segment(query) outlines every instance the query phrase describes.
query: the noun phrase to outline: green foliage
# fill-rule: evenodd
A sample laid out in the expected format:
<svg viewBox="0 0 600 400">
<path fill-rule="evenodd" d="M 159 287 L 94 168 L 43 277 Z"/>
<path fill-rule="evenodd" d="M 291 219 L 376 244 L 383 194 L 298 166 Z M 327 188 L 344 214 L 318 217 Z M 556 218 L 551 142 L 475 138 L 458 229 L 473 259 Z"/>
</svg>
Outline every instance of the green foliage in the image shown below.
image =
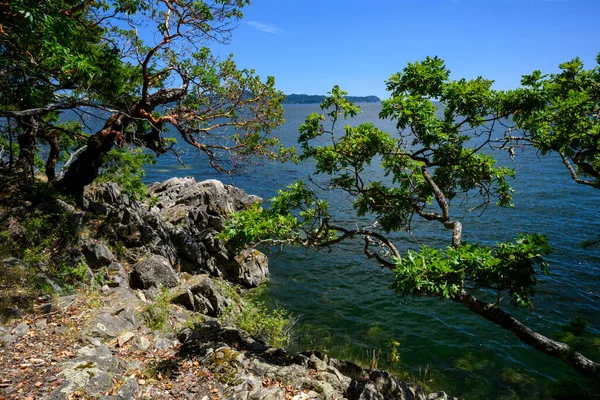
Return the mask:
<svg viewBox="0 0 600 400">
<path fill-rule="evenodd" d="M 80 225 L 73 219 L 71 214 L 57 205 L 57 198 L 51 186 L 37 181 L 32 188 L 33 200 L 42 204 L 13 220 L 13 226 L 0 234 L 0 250 L 7 255 L 13 256 L 22 260 L 34 274 L 41 270 L 57 281 L 66 291 L 71 291 L 86 280 L 88 274 L 88 267 L 83 259 L 77 260 L 70 257 L 64 250 L 70 248 L 78 239 Z"/>
<path fill-rule="evenodd" d="M 294 157 L 293 149 L 284 149 L 277 137 L 271 136 L 272 130 L 283 123 L 282 93 L 276 89 L 273 77 L 261 79 L 254 70 L 238 68 L 232 57 L 222 60 L 212 54 L 207 45 L 212 42 L 226 43 L 230 40 L 233 23 L 242 17 L 242 9 L 250 3 L 246 0 L 175 2 L 128 0 L 108 0 L 88 2 L 69 0 L 44 1 L 20 0 L 9 4 L 0 11 L 0 85 L 3 89 L 0 95 L 0 118 L 18 123 L 19 133 L 37 148 L 36 166 L 41 169 L 44 165 L 53 181 L 52 169 L 85 140 L 89 140 L 87 148 L 70 167 L 59 186 L 63 191 L 78 194 L 93 180 L 100 164 L 113 162 L 114 153 L 101 159 L 113 145 L 129 144 L 150 149 L 157 155 L 175 151 L 173 138 L 163 135 L 173 128 L 182 139 L 204 154 L 215 169 L 230 172 L 243 161 L 253 162 L 257 156 L 286 160 Z M 82 135 L 82 127 L 78 120 L 85 113 L 105 122 L 102 130 L 89 138 Z M 135 198 L 143 191 L 138 181 L 126 179 L 128 190 Z M 59 110 L 73 110 L 70 121 L 58 123 Z M 22 160 L 33 164 L 30 152 L 21 151 L 28 156 Z M 39 145 L 40 140 L 49 143 L 49 152 Z M 0 152 L 8 147 L 0 142 Z"/>
<path fill-rule="evenodd" d="M 241 304 L 229 308 L 221 317 L 222 320 L 235 326 L 266 342 L 267 344 L 278 347 L 285 347 L 289 344 L 292 337 L 292 330 L 295 320 L 290 313 L 281 308 L 269 309 L 264 302 L 259 300 L 261 290 L 259 288 L 245 296 Z"/>
<path fill-rule="evenodd" d="M 125 244 L 120 240 L 111 240 L 109 244 L 109 245 L 111 252 L 120 258 L 124 258 L 125 257 L 127 253 L 126 252 L 127 250 Z"/>
<path fill-rule="evenodd" d="M 57 250 L 59 246 L 65 246 L 74 242 L 77 237 L 77 228 L 71 219 L 69 213 L 59 210 L 35 210 L 27 214 L 27 217 L 20 221 L 20 235 L 14 239 L 19 244 L 16 256 L 21 257 L 26 253 L 50 254 L 53 250 Z"/>
<path fill-rule="evenodd" d="M 229 246 L 235 249 L 243 248 L 247 244 L 265 242 L 269 244 L 281 246 L 292 243 L 300 243 L 310 236 L 312 240 L 321 242 L 334 239 L 336 233 L 322 226 L 317 225 L 313 221 L 328 217 L 328 206 L 327 202 L 317 199 L 314 194 L 301 180 L 290 185 L 284 190 L 278 190 L 278 195 L 271 200 L 271 208 L 267 210 L 262 209 L 260 205 L 256 204 L 247 209 L 231 215 L 228 219 L 224 230 L 217 235 L 218 239 L 226 240 Z"/>
<path fill-rule="evenodd" d="M 493 199 L 501 206 L 512 206 L 512 192 L 507 179 L 514 177 L 514 170 L 496 164 L 494 156 L 481 152 L 484 143 L 489 143 L 492 128 L 487 124 L 501 118 L 492 114 L 496 93 L 491 90 L 491 81 L 482 79 L 450 81 L 448 70 L 439 58 L 428 58 L 422 62 L 411 63 L 401 72 L 392 76 L 386 85 L 393 95 L 383 102 L 381 117 L 396 120 L 400 135 L 396 137 L 380 130 L 370 123 L 336 129 L 339 120 L 355 116 L 361 110 L 348 101 L 345 93 L 336 85 L 321 106 L 325 114 L 310 114 L 299 128 L 299 142 L 303 151 L 301 158 L 315 160 L 315 174 L 330 176 L 327 190 L 341 190 L 353 198 L 357 217 L 373 216 L 378 227 L 385 232 L 409 229 L 414 216 L 438 222 L 453 230 L 456 224 L 450 217 L 450 202 L 456 198 L 479 199 L 479 206 L 485 206 Z M 400 294 L 425 295 L 452 298 L 466 290 L 479 289 L 494 289 L 499 295 L 506 290 L 514 304 L 530 306 L 536 283 L 536 265 L 546 270 L 540 256 L 550 251 L 546 240 L 542 235 L 519 236 L 515 242 L 499 244 L 496 249 L 460 243 L 453 238 L 452 247 L 442 250 L 424 247 L 418 252 L 410 251 L 402 258 L 382 236 L 365 229 L 350 230 L 332 225 L 327 203 L 319 199 L 307 185 L 300 181 L 278 192 L 278 196 L 271 200 L 271 209 L 264 211 L 257 206 L 238 214 L 232 218 L 222 236 L 237 247 L 247 243 L 266 242 L 272 244 L 298 243 L 307 246 L 327 246 L 349 237 L 359 235 L 378 242 L 389 249 L 388 257 L 396 259 L 389 266 L 395 268 L 394 289 Z M 375 177 L 365 171 L 374 163 L 379 163 L 383 177 Z M 441 114 L 435 100 L 443 106 Z M 473 142 L 483 136 L 479 145 Z M 323 126 L 329 120 L 331 128 Z"/>
<path fill-rule="evenodd" d="M 540 235 L 523 235 L 518 237 L 514 243 L 499 243 L 495 249 L 474 245 L 464 244 L 458 248 L 448 248 L 444 251 L 424 246 L 417 252 L 409 250 L 403 258 L 397 261 L 397 267 L 394 271 L 395 277 L 392 287 L 398 294 L 418 296 L 423 295 L 450 298 L 458 295 L 466 288 L 482 288 L 496 290 L 499 297 L 505 290 L 510 296 L 513 305 L 532 307 L 531 298 L 534 294 L 537 282 L 535 266 L 539 266 L 546 273 L 546 266 L 542 259 L 543 255 L 549 252 L 550 248 L 545 237 Z"/>
<path fill-rule="evenodd" d="M 582 183 L 598 187 L 600 183 L 600 121 L 598 117 L 600 110 L 600 68 L 599 64 L 587 71 L 579 57 L 560 65 L 560 73 L 544 74 L 539 70 L 522 77 L 523 88 L 505 92 L 499 100 L 499 106 L 506 114 L 511 113 L 517 128 L 523 130 L 523 137 L 515 139 L 531 144 L 543 154 L 555 152 L 561 155 L 575 180 Z"/>
<path fill-rule="evenodd" d="M 147 188 L 142 179 L 145 174 L 144 165 L 156 163 L 155 159 L 152 155 L 143 153 L 141 148 L 128 149 L 124 148 L 116 148 L 107 153 L 104 159 L 104 165 L 102 171 L 97 180 L 98 183 L 107 182 L 116 182 L 121 188 L 121 192 L 128 195 L 131 200 L 138 201 L 145 199 L 147 194 Z"/>
<path fill-rule="evenodd" d="M 398 349 L 400 345 L 400 343 L 394 339 L 390 339 L 388 342 L 388 350 L 386 356 L 389 366 L 390 371 L 394 371 L 394 366 L 399 365 L 401 361 L 401 357 L 400 353 Z"/>
<path fill-rule="evenodd" d="M 476 203 L 473 208 L 485 207 L 493 200 L 500 206 L 512 206 L 512 191 L 507 179 L 514 177 L 514 170 L 496 164 L 494 157 L 480 152 L 489 140 L 493 122 L 501 116 L 490 115 L 496 94 L 491 88 L 491 81 L 482 79 L 449 81 L 449 73 L 442 60 L 428 58 L 422 62 L 411 64 L 400 73 L 393 75 L 387 83 L 393 97 L 383 102 L 380 118 L 396 119 L 400 135 L 383 132 L 370 123 L 338 129 L 339 120 L 351 118 L 360 112 L 360 108 L 348 101 L 346 92 L 335 86 L 321 105 L 324 114 L 312 113 L 299 128 L 299 143 L 303 152 L 299 158 L 315 160 L 315 174 L 328 176 L 326 190 L 340 190 L 353 198 L 357 216 L 374 218 L 376 226 L 385 232 L 411 229 L 411 222 L 415 216 L 441 223 L 446 227 L 454 226 L 449 210 L 449 203 L 456 198 Z M 297 182 L 273 199 L 271 209 L 266 212 L 256 208 L 236 217 L 224 236 L 237 244 L 268 241 L 269 234 L 274 244 L 299 243 L 308 246 L 327 246 L 339 240 L 358 235 L 374 237 L 371 230 L 339 228 L 330 223 L 331 217 L 324 202 L 303 182 Z M 377 164 L 380 168 L 380 176 L 369 173 Z M 442 105 L 444 112 L 440 115 L 436 101 Z M 473 141 L 482 137 L 480 144 Z"/>
<path fill-rule="evenodd" d="M 147 327 L 154 331 L 159 331 L 163 330 L 167 327 L 169 312 L 170 299 L 167 291 L 164 287 L 160 294 L 155 298 L 154 302 L 145 306 L 141 314 L 141 317 Z"/>
<path fill-rule="evenodd" d="M 69 0 L 55 0 L 40 2 L 29 0 L 12 1 L 2 8 L 2 50 L 0 54 L 0 63 L 3 71 L 1 75 L 3 91 L 0 97 L 0 102 L 10 109 L 17 109 L 41 107 L 50 102 L 65 98 L 66 90 L 81 85 L 95 86 L 103 72 L 110 74 L 111 70 L 103 70 L 99 64 L 106 66 L 108 59 L 112 60 L 118 55 L 110 52 L 106 43 L 102 43 L 102 27 L 91 20 L 93 10 L 98 12 L 100 7 L 97 2 L 79 8 L 80 2 Z"/>
<path fill-rule="evenodd" d="M 85 260 L 81 259 L 75 262 L 67 262 L 64 258 L 54 268 L 55 270 L 51 272 L 68 291 L 73 291 L 75 287 L 85 282 L 88 271 L 88 266 Z"/>
</svg>

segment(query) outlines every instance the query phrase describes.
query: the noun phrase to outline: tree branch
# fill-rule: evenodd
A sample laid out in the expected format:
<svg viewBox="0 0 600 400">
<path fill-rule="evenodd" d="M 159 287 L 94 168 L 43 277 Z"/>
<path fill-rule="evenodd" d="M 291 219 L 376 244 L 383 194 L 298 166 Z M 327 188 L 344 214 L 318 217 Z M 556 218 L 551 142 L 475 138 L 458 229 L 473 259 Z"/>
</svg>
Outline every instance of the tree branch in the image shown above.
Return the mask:
<svg viewBox="0 0 600 400">
<path fill-rule="evenodd" d="M 590 378 L 600 378 L 600 366 L 595 362 L 587 358 L 581 354 L 571 349 L 567 344 L 553 340 L 532 330 L 513 317 L 509 314 L 500 309 L 494 304 L 487 304 L 464 291 L 451 299 L 456 302 L 462 304 L 470 310 L 482 316 L 486 319 L 514 333 L 521 341 L 546 354 L 560 359 L 583 375 Z"/>
</svg>

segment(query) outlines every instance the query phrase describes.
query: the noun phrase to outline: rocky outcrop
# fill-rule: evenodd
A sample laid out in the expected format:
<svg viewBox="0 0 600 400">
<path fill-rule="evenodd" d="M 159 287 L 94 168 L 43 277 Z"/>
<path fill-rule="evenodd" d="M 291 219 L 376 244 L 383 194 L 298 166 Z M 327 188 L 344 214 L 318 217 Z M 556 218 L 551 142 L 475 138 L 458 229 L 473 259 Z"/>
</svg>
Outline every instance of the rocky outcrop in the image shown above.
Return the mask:
<svg viewBox="0 0 600 400">
<path fill-rule="evenodd" d="M 76 357 L 64 365 L 62 372 L 65 378 L 64 383 L 52 392 L 47 398 L 49 400 L 66 400 L 71 398 L 72 393 L 85 388 L 88 395 L 98 396 L 111 390 L 114 386 L 113 379 L 120 376 L 127 370 L 128 366 L 123 364 L 121 360 L 113 356 L 112 351 L 106 345 L 102 344 L 96 347 L 92 346 L 87 346 L 80 349 Z M 124 398 L 133 399 L 134 395 L 138 388 L 137 382 L 130 378 L 123 384 L 120 395 L 126 394 Z"/>
<path fill-rule="evenodd" d="M 215 237 L 224 227 L 227 215 L 261 201 L 258 197 L 247 194 L 240 189 L 212 180 L 197 182 L 192 178 L 173 178 L 163 182 L 149 185 L 151 208 L 146 204 L 133 202 L 121 192 L 115 183 L 105 183 L 86 190 L 86 207 L 106 217 L 98 236 L 123 244 L 128 251 L 131 261 L 137 261 L 141 258 L 156 255 L 164 257 L 175 271 L 196 274 L 205 273 L 232 281 L 247 287 L 254 287 L 263 282 L 268 274 L 267 257 L 255 250 L 248 250 L 240 254 L 231 251 Z M 109 255 L 99 245 L 85 244 L 85 257 L 95 265 L 99 262 L 107 263 Z M 146 282 L 145 286 L 154 286 Z"/>
<path fill-rule="evenodd" d="M 217 317 L 230 306 L 234 305 L 234 301 L 227 296 L 223 289 L 216 285 L 208 275 L 195 275 L 183 281 L 180 285 L 169 292 L 169 298 L 171 303 L 180 305 L 188 310 L 213 317 Z"/>
<path fill-rule="evenodd" d="M 317 351 L 294 353 L 268 345 L 243 331 L 231 326 L 222 326 L 219 320 L 205 316 L 201 323 L 175 325 L 176 337 L 167 331 L 151 332 L 132 310 L 152 306 L 152 302 L 139 297 L 129 288 L 110 289 L 103 306 L 82 329 L 82 338 L 88 343 L 61 366 L 62 383 L 45 398 L 50 399 L 67 399 L 74 392 L 105 399 L 166 398 L 197 398 L 196 376 L 187 379 L 187 386 L 166 384 L 170 391 L 157 395 L 153 386 L 140 377 L 145 375 L 138 365 L 138 357 L 127 358 L 126 354 L 131 351 L 137 354 L 161 352 L 172 355 L 167 359 L 161 359 L 156 367 L 165 374 L 177 374 L 182 365 L 191 365 L 202 376 L 210 376 L 210 398 L 288 400 L 312 399 L 329 400 L 337 399 L 374 400 L 396 399 L 403 400 L 452 400 L 444 392 L 426 393 L 419 385 L 403 382 L 389 372 L 362 368 L 350 362 L 337 360 Z M 186 293 L 194 293 L 207 299 L 225 295 L 209 275 L 200 275 L 183 280 L 178 287 L 168 292 L 171 303 L 187 304 Z M 176 320 L 181 317 L 183 311 L 175 304 L 169 311 L 169 319 Z M 29 328 L 23 323 L 13 329 L 12 335 L 24 335 Z"/>
<path fill-rule="evenodd" d="M 268 263 L 265 255 L 254 249 L 233 252 L 215 237 L 224 228 L 227 215 L 259 202 L 259 198 L 215 180 L 197 182 L 192 178 L 175 178 L 149 186 L 151 205 L 133 202 L 111 182 L 86 190 L 86 212 L 79 211 L 65 203 L 60 208 L 89 224 L 68 253 L 68 259 L 77 265 L 87 265 L 86 279 L 102 294 L 101 304 L 91 312 L 88 308 L 70 317 L 82 322 L 73 327 L 81 346 L 69 358 L 60 362 L 40 360 L 60 367 L 56 384 L 40 398 L 67 399 L 76 392 L 92 398 L 113 399 L 157 398 L 308 399 L 449 399 L 444 393 L 426 394 L 420 386 L 403 382 L 388 372 L 364 369 L 352 363 L 336 360 L 318 352 L 291 353 L 279 348 L 272 347 L 236 328 L 221 325 L 218 318 L 227 310 L 240 308 L 239 292 L 231 283 L 252 287 L 260 285 L 268 276 Z M 0 328 L 0 346 L 24 346 L 19 341 L 39 334 L 44 325 L 59 326 L 44 319 L 42 325 L 31 328 L 25 321 L 9 329 Z M 168 376 L 180 374 L 184 365 L 188 366 L 185 383 L 173 385 L 173 379 L 158 389 L 157 381 L 150 385 L 144 377 L 153 371 Z M 75 301 L 73 296 L 63 296 L 57 305 L 47 303 L 40 306 L 40 313 L 55 314 Z M 6 273 L 17 274 L 27 267 L 17 259 L 9 258 L 0 263 Z M 36 277 L 50 287 L 56 284 L 40 272 Z M 148 356 L 157 359 L 148 372 L 147 360 Z"/>
<path fill-rule="evenodd" d="M 426 394 L 420 386 L 403 382 L 393 375 L 385 371 L 364 369 L 355 364 L 337 360 L 319 352 L 312 351 L 299 354 L 268 346 L 244 332 L 231 327 L 223 327 L 213 321 L 209 323 L 197 324 L 194 329 L 186 328 L 179 335 L 183 345 L 180 351 L 182 357 L 195 359 L 212 372 L 219 382 L 217 386 L 223 398 L 240 399 L 348 399 L 364 400 L 371 399 L 427 400 L 453 399 L 442 392 Z"/>
</svg>

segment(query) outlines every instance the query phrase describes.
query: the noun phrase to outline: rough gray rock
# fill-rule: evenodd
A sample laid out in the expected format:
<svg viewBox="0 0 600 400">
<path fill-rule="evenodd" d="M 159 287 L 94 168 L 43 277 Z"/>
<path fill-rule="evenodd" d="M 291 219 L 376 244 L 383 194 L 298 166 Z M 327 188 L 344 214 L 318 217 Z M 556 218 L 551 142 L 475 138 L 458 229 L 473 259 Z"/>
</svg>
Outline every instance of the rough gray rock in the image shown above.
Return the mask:
<svg viewBox="0 0 600 400">
<path fill-rule="evenodd" d="M 177 286 L 178 282 L 178 278 L 177 275 L 166 258 L 158 255 L 151 255 L 150 257 L 137 263 L 130 274 L 130 286 L 135 289 L 148 289 L 152 287 L 158 288 L 163 287 L 171 288 Z"/>
<path fill-rule="evenodd" d="M 4 346 L 8 346 L 9 345 L 17 339 L 17 337 L 8 333 L 3 333 L 5 334 L 0 334 L 0 345 Z"/>
<path fill-rule="evenodd" d="M 93 270 L 97 270 L 108 265 L 116 259 L 108 247 L 102 243 L 97 242 L 88 240 L 84 242 L 82 247 L 82 251 L 86 259 L 87 265 Z"/>
<path fill-rule="evenodd" d="M 135 398 L 135 395 L 139 388 L 139 386 L 135 378 L 129 377 L 124 383 L 117 391 L 117 400 L 131 400 Z"/>
<path fill-rule="evenodd" d="M 228 272 L 233 281 L 248 287 L 256 287 L 266 279 L 268 275 L 268 259 L 264 254 L 254 249 L 246 249 L 234 256 L 234 259 L 228 265 Z"/>
<path fill-rule="evenodd" d="M 51 278 L 44 273 L 42 272 L 41 272 L 36 275 L 36 279 L 37 283 L 39 286 L 50 290 L 55 293 L 60 294 L 64 293 L 63 292 L 62 288 Z"/>
<path fill-rule="evenodd" d="M 227 297 L 224 291 L 223 285 L 228 285 L 224 281 L 219 284 L 215 284 L 207 274 L 191 276 L 187 279 L 181 281 L 180 285 L 169 292 L 169 296 L 172 303 L 178 304 L 189 310 L 214 317 L 218 316 L 228 307 L 235 303 L 233 300 Z"/>
<path fill-rule="evenodd" d="M 105 300 L 105 306 L 89 319 L 82 332 L 84 336 L 112 339 L 118 337 L 125 332 L 133 331 L 137 328 L 138 324 L 136 313 L 136 308 L 143 303 L 136 297 L 130 289 L 126 288 L 116 288 Z"/>
<path fill-rule="evenodd" d="M 12 330 L 12 334 L 17 337 L 20 337 L 25 335 L 29 330 L 29 325 L 25 322 L 21 322 Z"/>
<path fill-rule="evenodd" d="M 418 385 L 404 383 L 390 373 L 377 370 L 363 369 L 354 364 L 333 359 L 319 352 L 308 352 L 301 354 L 288 353 L 284 350 L 270 347 L 254 339 L 246 333 L 230 327 L 222 327 L 217 324 L 197 324 L 195 330 L 188 329 L 181 332 L 180 340 L 184 343 L 181 350 L 183 356 L 196 356 L 213 374 L 219 383 L 217 387 L 225 397 L 239 399 L 282 399 L 291 397 L 295 399 L 379 399 L 422 400 L 451 398 L 442 392 L 427 396 L 423 389 Z M 266 381 L 269 385 L 262 385 Z"/>
<path fill-rule="evenodd" d="M 111 262 L 106 268 L 105 275 L 104 277 L 108 286 L 111 287 L 127 287 L 129 282 L 129 278 L 127 273 L 121 264 L 117 262 Z"/>
<path fill-rule="evenodd" d="M 216 180 L 197 182 L 192 178 L 173 178 L 160 183 L 155 183 L 149 186 L 149 194 L 157 204 L 150 209 L 143 203 L 132 202 L 119 192 L 117 185 L 106 183 L 86 189 L 86 193 L 89 209 L 94 210 L 98 209 L 102 215 L 107 215 L 100 234 L 108 240 L 119 241 L 126 246 L 133 259 L 152 254 L 161 255 L 179 270 L 192 273 L 207 273 L 230 280 L 248 287 L 254 287 L 264 281 L 268 273 L 268 264 L 265 256 L 255 250 L 249 250 L 236 255 L 213 237 L 224 228 L 228 214 L 244 209 L 262 200 L 258 197 L 246 194 L 243 190 L 224 184 Z"/>
<path fill-rule="evenodd" d="M 232 253 L 219 241 L 214 239 L 214 235 L 223 229 L 228 214 L 244 209 L 261 200 L 255 196 L 249 195 L 240 189 L 224 184 L 216 180 L 197 182 L 192 178 L 173 178 L 167 181 L 150 185 L 149 193 L 159 199 L 156 207 L 165 222 L 170 235 L 170 239 L 182 261 L 182 270 L 190 272 L 205 271 L 214 276 L 221 276 L 247 286 L 256 286 L 265 280 L 268 270 L 266 257 L 258 252 L 253 251 L 241 256 Z"/>
<path fill-rule="evenodd" d="M 21 272 L 25 272 L 26 271 L 26 267 L 25 265 L 21 260 L 14 257 L 8 257 L 1 260 L 0 263 L 3 269 L 13 269 Z"/>
<path fill-rule="evenodd" d="M 100 394 L 111 389 L 113 385 L 112 377 L 117 376 L 126 370 L 127 366 L 123 364 L 113 356 L 111 351 L 107 346 L 103 345 L 98 347 L 84 347 L 80 349 L 76 358 L 66 363 L 62 371 L 65 380 L 63 384 L 53 391 L 47 398 L 50 400 L 61 400 L 70 398 L 70 394 L 75 391 L 85 388 L 86 392 L 92 395 Z"/>
</svg>

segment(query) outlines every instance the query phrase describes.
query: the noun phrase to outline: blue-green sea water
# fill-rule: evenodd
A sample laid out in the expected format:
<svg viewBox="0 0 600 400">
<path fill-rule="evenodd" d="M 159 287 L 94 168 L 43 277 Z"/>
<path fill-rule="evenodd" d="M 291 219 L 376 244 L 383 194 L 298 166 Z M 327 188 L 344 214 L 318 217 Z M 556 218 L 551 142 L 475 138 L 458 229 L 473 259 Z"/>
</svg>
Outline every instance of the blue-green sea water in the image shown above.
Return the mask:
<svg viewBox="0 0 600 400">
<path fill-rule="evenodd" d="M 287 248 L 270 256 L 270 279 L 265 293 L 269 300 L 297 316 L 295 349 L 320 348 L 337 357 L 354 359 L 369 365 L 374 357 L 379 367 L 386 367 L 385 355 L 388 342 L 392 339 L 400 342 L 401 370 L 411 377 L 424 381 L 431 387 L 465 399 L 524 398 L 543 398 L 545 387 L 554 382 L 580 379 L 570 367 L 523 344 L 512 334 L 453 302 L 419 298 L 400 298 L 390 290 L 391 273 L 378 267 L 364 257 L 360 243 L 348 242 L 330 250 L 315 253 L 296 248 Z M 508 311 L 534 329 L 550 336 L 573 317 L 584 317 L 597 334 L 600 327 L 600 249 L 585 250 L 580 248 L 580 242 L 598 236 L 600 224 L 600 191 L 573 183 L 560 160 L 550 157 L 541 157 L 531 150 L 517 155 L 513 161 L 501 154 L 497 154 L 504 164 L 516 168 L 517 178 L 513 183 L 515 208 L 501 209 L 491 206 L 481 215 L 479 210 L 469 214 L 464 206 L 454 205 L 454 216 L 463 221 L 465 241 L 487 244 L 509 240 L 518 232 L 546 233 L 555 251 L 549 256 L 551 275 L 540 275 L 533 311 L 516 309 L 507 304 Z M 277 190 L 298 179 L 307 179 L 311 169 L 311 163 L 291 164 L 267 163 L 231 176 L 219 175 L 210 168 L 206 159 L 192 150 L 183 153 L 185 169 L 173 157 L 162 156 L 156 165 L 148 167 L 147 182 L 160 181 L 173 176 L 193 176 L 198 180 L 217 178 L 268 200 Z M 417 223 L 413 238 L 405 233 L 394 234 L 395 243 L 401 251 L 422 245 L 448 246 L 449 233 L 433 223 Z M 317 105 L 286 105 L 286 122 L 276 133 L 288 145 L 295 145 L 299 125 L 308 113 L 320 111 Z M 351 124 L 371 121 L 387 132 L 395 132 L 394 122 L 377 120 L 380 104 L 361 104 L 363 111 Z M 347 226 L 354 226 L 351 203 L 342 195 L 328 193 L 336 214 Z"/>
</svg>

